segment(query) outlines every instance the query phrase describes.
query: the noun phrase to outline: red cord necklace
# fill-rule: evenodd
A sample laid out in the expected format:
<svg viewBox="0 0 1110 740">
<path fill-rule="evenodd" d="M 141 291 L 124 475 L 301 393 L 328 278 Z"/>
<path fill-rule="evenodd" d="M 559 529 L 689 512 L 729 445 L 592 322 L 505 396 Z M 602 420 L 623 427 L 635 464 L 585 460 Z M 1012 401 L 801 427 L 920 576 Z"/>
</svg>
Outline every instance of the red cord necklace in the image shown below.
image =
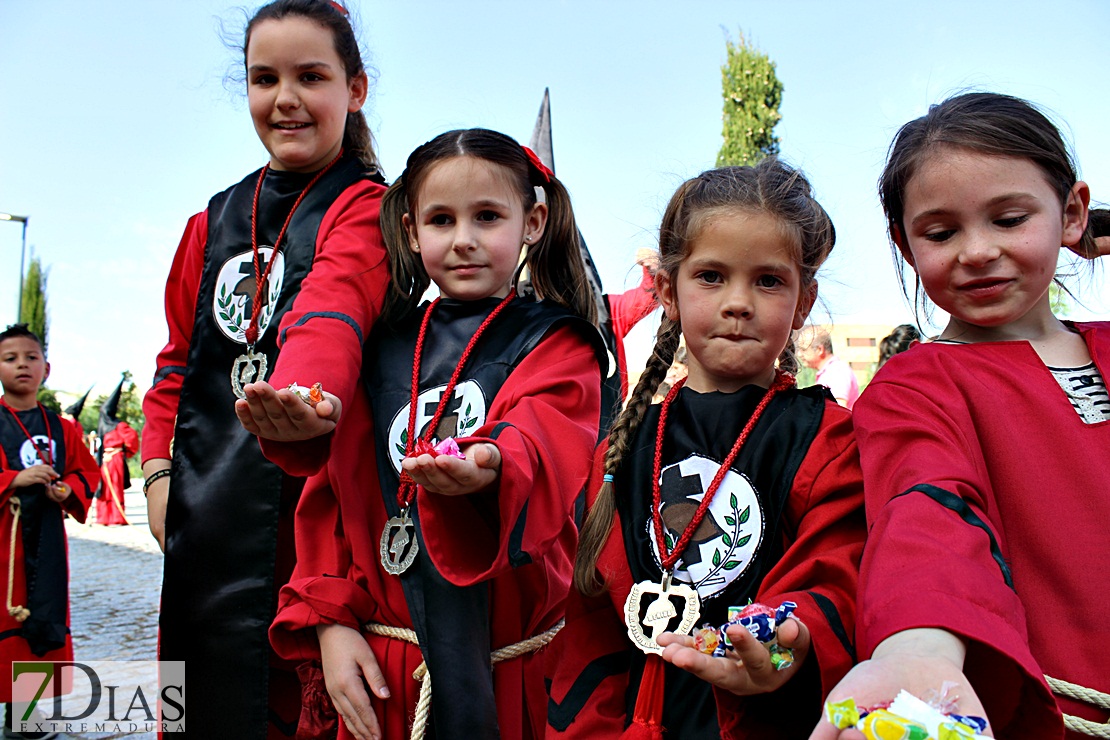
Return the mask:
<svg viewBox="0 0 1110 740">
<path fill-rule="evenodd" d="M 514 288 L 491 312 L 482 322 L 467 344 L 437 405 L 436 410 L 423 435 L 418 438 L 416 432 L 417 405 L 419 394 L 419 376 L 423 349 L 425 344 L 431 315 L 440 301 L 438 297 L 431 303 L 423 316 L 415 347 L 411 385 L 405 456 L 410 457 L 417 451 L 419 442 L 430 443 L 453 394 L 459 378 L 476 344 L 497 316 L 509 305 L 516 295 Z M 395 576 L 407 571 L 419 550 L 409 510 L 417 494 L 417 483 L 403 470 L 397 496 L 400 515 L 389 519 L 383 531 L 380 543 L 380 556 L 384 569 Z"/>
<path fill-rule="evenodd" d="M 256 379 L 265 380 L 268 362 L 265 353 L 255 353 L 254 347 L 259 337 L 259 321 L 269 277 L 274 266 L 281 242 L 297 209 L 313 186 L 339 161 L 343 154 L 341 149 L 337 156 L 317 173 L 301 191 L 287 215 L 272 248 L 271 257 L 263 271 L 260 266 L 260 251 L 258 243 L 258 217 L 260 194 L 265 176 L 269 169 L 268 163 L 263 167 L 257 180 L 252 202 L 251 229 L 252 260 L 256 285 L 251 307 L 251 316 L 244 335 L 247 345 L 247 352 L 237 357 L 233 366 L 231 376 L 233 390 L 238 398 L 246 398 L 242 387 Z"/>
<path fill-rule="evenodd" d="M 48 442 L 48 448 L 45 453 L 18 417 L 18 413 L 2 398 L 0 398 L 0 405 L 10 412 L 13 418 L 23 433 L 32 444 L 35 449 L 38 456 L 42 463 L 48 466 L 53 466 L 53 455 L 54 445 L 51 430 L 45 409 L 41 403 L 35 402 L 41 412 L 46 430 Z"/>
<path fill-rule="evenodd" d="M 633 586 L 625 602 L 625 620 L 629 637 L 643 652 L 661 654 L 663 650 L 655 640 L 679 614 L 671 600 L 671 596 L 684 599 L 681 623 L 673 630 L 676 634 L 688 634 L 700 615 L 700 600 L 695 589 L 684 584 L 672 582 L 674 567 L 707 514 L 716 493 L 739 453 L 770 402 L 778 393 L 795 385 L 793 376 L 777 369 L 775 379 L 758 404 L 712 480 L 692 518 L 669 553 L 666 543 L 661 494 L 662 453 L 665 427 L 671 404 L 685 382 L 685 378 L 674 384 L 661 405 L 653 458 L 652 489 L 652 519 L 663 572 L 662 582 L 643 581 Z M 656 596 L 642 619 L 640 614 L 642 601 L 646 593 Z M 651 635 L 647 634 L 645 627 L 651 627 Z"/>
</svg>

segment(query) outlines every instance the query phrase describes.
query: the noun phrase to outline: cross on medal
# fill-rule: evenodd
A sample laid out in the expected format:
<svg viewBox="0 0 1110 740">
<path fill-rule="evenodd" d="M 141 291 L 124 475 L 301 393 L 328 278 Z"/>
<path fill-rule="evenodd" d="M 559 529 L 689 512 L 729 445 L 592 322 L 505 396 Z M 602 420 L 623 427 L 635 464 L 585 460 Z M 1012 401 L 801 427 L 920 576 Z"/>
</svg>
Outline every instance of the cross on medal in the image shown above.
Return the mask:
<svg viewBox="0 0 1110 740">
<path fill-rule="evenodd" d="M 700 601 L 696 591 L 687 585 L 672 582 L 672 571 L 666 570 L 660 583 L 645 581 L 633 585 L 626 600 L 624 608 L 628 636 L 639 649 L 646 653 L 662 654 L 664 648 L 657 643 L 657 638 L 667 630 L 672 620 L 680 615 L 670 598 L 677 597 L 683 600 L 681 620 L 672 632 L 682 635 L 689 634 L 695 625 L 700 614 Z M 642 619 L 640 615 L 644 598 L 652 594 L 656 597 L 649 605 Z M 645 631 L 645 627 L 650 628 L 650 635 Z"/>
</svg>

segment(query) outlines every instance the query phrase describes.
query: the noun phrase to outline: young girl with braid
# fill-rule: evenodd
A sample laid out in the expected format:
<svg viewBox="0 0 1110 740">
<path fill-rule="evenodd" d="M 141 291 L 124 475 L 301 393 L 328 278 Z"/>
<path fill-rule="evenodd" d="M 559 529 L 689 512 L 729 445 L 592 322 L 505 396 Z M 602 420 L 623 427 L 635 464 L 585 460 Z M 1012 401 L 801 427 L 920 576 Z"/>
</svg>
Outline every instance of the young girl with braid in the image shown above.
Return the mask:
<svg viewBox="0 0 1110 740">
<path fill-rule="evenodd" d="M 820 387 L 797 390 L 792 376 L 776 367 L 788 354 L 792 331 L 803 326 L 818 292 L 815 274 L 834 246 L 834 227 L 803 175 L 773 158 L 754 166 L 711 170 L 683 184 L 667 206 L 660 232 L 661 265 L 655 279 L 665 314 L 653 355 L 630 400 L 595 459 L 565 627 L 547 659 L 552 679 L 548 737 L 679 737 L 683 738 L 804 737 L 819 716 L 822 697 L 853 664 L 854 593 L 864 534 L 861 476 L 850 414 Z M 734 648 L 717 658 L 694 649 L 690 628 L 727 623 L 729 606 L 744 606 L 751 600 L 775 608 L 794 601 L 796 619 L 786 619 L 779 628 L 779 645 L 794 648 L 794 665 L 776 671 L 768 650 L 741 626 L 727 630 Z M 672 362 L 681 334 L 685 338 L 689 373 L 657 406 L 649 402 Z"/>
<path fill-rule="evenodd" d="M 481 128 L 446 132 L 415 150 L 383 201 L 382 222 L 393 278 L 387 311 L 368 338 L 361 368 L 365 392 L 343 407 L 335 433 L 306 443 L 265 445 L 266 452 L 292 473 L 327 466 L 308 481 L 296 514 L 297 567 L 281 595 L 270 639 L 282 658 L 318 664 L 303 668 L 315 731 L 339 717 L 338 738 L 401 740 L 426 736 L 477 739 L 543 737 L 547 704 L 541 652 L 560 623 L 571 574 L 577 530 L 572 510 L 588 475 L 600 417 L 602 342 L 597 331 L 568 192 L 536 156 L 505 135 Z M 515 293 L 520 266 L 526 265 L 540 301 Z M 419 302 L 432 281 L 441 296 L 429 304 Z"/>
</svg>

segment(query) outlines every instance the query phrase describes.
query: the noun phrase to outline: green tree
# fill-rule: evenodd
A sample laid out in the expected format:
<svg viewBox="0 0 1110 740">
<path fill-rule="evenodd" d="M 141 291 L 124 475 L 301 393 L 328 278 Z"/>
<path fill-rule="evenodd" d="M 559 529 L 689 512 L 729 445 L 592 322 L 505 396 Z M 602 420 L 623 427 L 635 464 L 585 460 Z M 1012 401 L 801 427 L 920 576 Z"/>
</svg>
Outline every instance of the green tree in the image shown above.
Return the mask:
<svg viewBox="0 0 1110 740">
<path fill-rule="evenodd" d="M 783 86 L 775 74 L 775 65 L 768 56 L 757 49 L 741 34 L 738 43 L 726 38 L 726 63 L 722 66 L 723 106 L 723 142 L 716 161 L 717 166 L 736 165 L 752 165 L 767 156 L 777 154 L 779 150 L 779 141 L 772 131 L 782 117 L 778 110 L 782 100 Z"/>
<path fill-rule="evenodd" d="M 26 274 L 24 278 L 22 300 L 20 308 L 20 322 L 27 324 L 28 328 L 41 338 L 44 350 L 48 350 L 49 341 L 48 339 L 49 323 L 47 307 L 47 284 L 48 272 L 42 268 L 41 260 L 37 257 L 32 257 Z"/>
</svg>

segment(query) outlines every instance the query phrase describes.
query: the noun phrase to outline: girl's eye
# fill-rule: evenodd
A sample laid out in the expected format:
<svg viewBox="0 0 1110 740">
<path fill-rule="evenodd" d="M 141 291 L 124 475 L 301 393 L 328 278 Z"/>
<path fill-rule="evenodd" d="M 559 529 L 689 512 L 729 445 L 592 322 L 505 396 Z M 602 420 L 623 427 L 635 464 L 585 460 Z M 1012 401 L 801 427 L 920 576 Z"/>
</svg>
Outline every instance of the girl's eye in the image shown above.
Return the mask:
<svg viewBox="0 0 1110 740">
<path fill-rule="evenodd" d="M 500 218 L 499 214 L 493 211 L 486 210 L 478 213 L 477 218 L 478 221 L 487 222 L 491 222 L 495 221 Z"/>
<path fill-rule="evenodd" d="M 995 220 L 995 224 L 1003 228 L 1013 228 L 1022 224 L 1029 219 L 1029 214 L 1023 214 L 1023 215 L 1008 217 Z"/>
<path fill-rule="evenodd" d="M 252 84 L 263 86 L 273 84 L 276 80 L 276 76 L 269 74 L 260 74 L 252 80 Z"/>
<path fill-rule="evenodd" d="M 446 214 L 436 214 L 429 218 L 429 223 L 436 226 L 445 226 L 451 224 L 451 218 Z"/>
<path fill-rule="evenodd" d="M 955 231 L 956 230 L 949 229 L 945 230 L 941 230 L 927 233 L 922 236 L 925 240 L 938 243 L 946 241 L 954 235 Z"/>
<path fill-rule="evenodd" d="M 322 81 L 324 78 L 320 75 L 314 72 L 310 72 L 303 75 L 302 78 L 303 81 L 310 82 Z"/>
<path fill-rule="evenodd" d="M 757 280 L 757 286 L 765 288 L 773 288 L 783 284 L 782 279 L 772 274 L 761 275 Z"/>
<path fill-rule="evenodd" d="M 709 284 L 716 284 L 723 281 L 723 277 L 719 272 L 706 270 L 708 271 L 699 272 L 695 277 L 698 281 Z"/>
</svg>

